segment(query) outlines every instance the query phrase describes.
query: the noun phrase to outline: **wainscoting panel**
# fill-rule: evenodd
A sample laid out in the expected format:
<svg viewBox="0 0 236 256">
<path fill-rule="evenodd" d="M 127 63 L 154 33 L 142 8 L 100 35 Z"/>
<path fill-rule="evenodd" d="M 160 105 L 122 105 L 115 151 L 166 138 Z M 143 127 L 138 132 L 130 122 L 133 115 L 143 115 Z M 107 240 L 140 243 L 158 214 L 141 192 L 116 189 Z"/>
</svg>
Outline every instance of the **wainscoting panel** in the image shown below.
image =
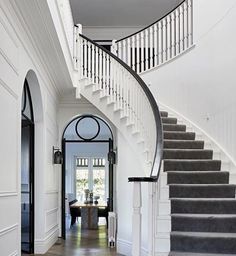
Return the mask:
<svg viewBox="0 0 236 256">
<path fill-rule="evenodd" d="M 5 131 L 0 133 L 0 137 L 1 145 L 4 145 L 4 149 L 0 155 L 1 170 L 0 189 L 0 193 L 13 193 L 17 191 L 17 183 L 18 171 L 17 167 L 18 159 L 18 141 L 16 129 L 19 126 L 17 121 L 17 104 L 16 100 L 4 87 L 0 85 L 0 92 L 1 98 L 0 105 L 1 127 L 1 131 Z"/>
<path fill-rule="evenodd" d="M 13 224 L 11 223 L 16 223 L 18 220 L 18 209 L 19 211 L 18 203 L 18 199 L 16 195 L 15 197 L 15 193 L 10 194 L 6 196 L 4 193 L 1 193 L 0 196 L 0 210 L 1 208 L 0 215 L 0 230 L 3 230 L 6 226 L 10 226 Z M 1 253 L 0 251 L 0 255 L 2 255 Z M 1 246 L 0 248 L 1 250 Z"/>
<path fill-rule="evenodd" d="M 0 230 L 0 250 L 1 250 L 0 254 L 4 256 L 13 256 L 17 255 L 17 243 L 14 241 L 17 241 L 18 235 L 17 237 L 18 231 L 18 225 L 17 223 L 13 225 L 5 227 L 5 228 Z M 8 241 L 12 241 L 12 243 L 10 245 Z M 5 245 L 7 245 L 8 243 L 8 246 Z"/>
</svg>

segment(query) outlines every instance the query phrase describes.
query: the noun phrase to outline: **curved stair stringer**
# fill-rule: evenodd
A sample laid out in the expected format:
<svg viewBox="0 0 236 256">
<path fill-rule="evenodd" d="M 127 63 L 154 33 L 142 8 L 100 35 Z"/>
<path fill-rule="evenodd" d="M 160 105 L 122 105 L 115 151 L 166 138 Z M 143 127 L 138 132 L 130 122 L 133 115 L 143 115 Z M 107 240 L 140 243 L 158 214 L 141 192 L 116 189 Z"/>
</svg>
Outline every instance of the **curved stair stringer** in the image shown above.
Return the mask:
<svg viewBox="0 0 236 256">
<path fill-rule="evenodd" d="M 149 156 L 149 151 L 148 146 L 144 138 L 142 138 L 141 133 L 134 127 L 133 123 L 129 122 L 128 117 L 122 115 L 122 108 L 118 109 L 115 109 L 115 104 L 108 102 L 108 99 L 102 94 L 100 90 L 96 90 L 93 83 L 88 78 L 84 78 L 79 81 L 79 87 L 75 89 L 80 91 L 76 93 L 78 99 L 80 93 L 84 97 L 92 104 L 102 112 L 114 125 L 121 133 L 124 137 L 129 145 L 133 150 L 134 154 L 136 154 L 138 159 L 140 159 L 140 163 L 144 171 L 143 175 L 147 176 L 149 175 L 152 164 L 151 156 Z"/>
<path fill-rule="evenodd" d="M 171 215 L 171 208 L 170 189 L 168 183 L 167 173 L 164 169 L 164 160 L 163 161 L 159 180 L 157 184 L 157 192 L 155 195 L 157 204 L 156 208 L 155 239 L 156 248 L 155 255 L 158 256 L 165 256 L 170 255 L 171 247 L 171 241 L 170 237 L 172 228 Z M 221 162 L 221 168 L 222 176 L 224 171 L 229 172 L 229 176 L 227 184 L 236 184 L 236 164 L 232 159 L 217 142 L 199 127 L 179 113 L 160 102 L 159 101 L 160 110 L 162 114 L 165 110 L 168 118 L 177 120 L 177 124 L 180 126 L 186 125 L 186 132 L 197 134 L 194 139 L 200 142 L 200 141 L 204 142 L 202 148 L 207 151 L 213 151 L 212 159 Z M 164 141 L 164 158 L 165 160 L 165 150 L 166 146 Z M 180 251 L 180 254 L 175 255 L 182 255 Z M 165 127 L 164 129 L 163 129 L 165 134 Z M 165 121 L 162 122 L 165 124 Z"/>
</svg>

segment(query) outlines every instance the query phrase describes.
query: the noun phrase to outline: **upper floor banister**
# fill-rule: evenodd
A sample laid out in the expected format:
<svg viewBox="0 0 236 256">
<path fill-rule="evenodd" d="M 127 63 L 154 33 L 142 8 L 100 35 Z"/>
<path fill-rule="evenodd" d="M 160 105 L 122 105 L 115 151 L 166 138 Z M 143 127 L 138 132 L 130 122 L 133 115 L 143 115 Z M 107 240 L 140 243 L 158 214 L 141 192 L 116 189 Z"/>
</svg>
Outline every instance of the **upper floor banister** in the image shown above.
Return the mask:
<svg viewBox="0 0 236 256">
<path fill-rule="evenodd" d="M 184 0 L 174 9 L 150 25 L 139 31 L 116 41 L 112 45 L 114 53 L 134 70 L 138 73 L 141 73 L 156 67 L 174 58 L 188 49 L 193 45 L 193 0 Z"/>
<path fill-rule="evenodd" d="M 139 135 L 139 141 L 144 143 L 146 155 L 146 168 L 145 173 L 156 180 L 159 174 L 162 156 L 162 145 L 163 141 L 162 136 L 162 125 L 159 110 L 156 101 L 147 86 L 137 73 L 132 70 L 129 66 L 112 53 L 80 33 L 80 27 L 76 25 L 75 30 L 76 39 L 75 40 L 75 48 L 74 52 L 75 56 L 75 66 L 79 73 L 79 79 L 86 80 L 93 86 L 93 90 L 99 92 L 100 97 L 107 98 L 107 102 L 114 105 L 114 110 L 120 110 L 122 118 L 126 118 L 129 125 L 133 126 L 132 133 Z"/>
</svg>

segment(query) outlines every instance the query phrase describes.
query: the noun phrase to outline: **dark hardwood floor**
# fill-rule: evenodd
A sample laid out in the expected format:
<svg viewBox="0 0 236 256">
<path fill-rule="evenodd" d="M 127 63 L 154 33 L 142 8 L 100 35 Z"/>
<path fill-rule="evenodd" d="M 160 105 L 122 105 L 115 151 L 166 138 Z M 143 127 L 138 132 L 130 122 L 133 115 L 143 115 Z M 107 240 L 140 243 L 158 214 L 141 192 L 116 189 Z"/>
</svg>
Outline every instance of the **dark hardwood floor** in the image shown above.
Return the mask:
<svg viewBox="0 0 236 256">
<path fill-rule="evenodd" d="M 55 245 L 51 247 L 47 253 L 43 255 L 46 256 L 91 256 L 117 256 L 121 256 L 121 254 L 116 253 L 116 249 L 111 249 L 107 247 L 107 230 L 105 225 L 100 225 L 98 230 L 81 230 L 80 226 L 77 222 L 72 228 L 68 229 L 67 233 L 67 237 L 66 241 L 59 239 Z M 21 254 L 25 256 L 27 255 Z"/>
</svg>

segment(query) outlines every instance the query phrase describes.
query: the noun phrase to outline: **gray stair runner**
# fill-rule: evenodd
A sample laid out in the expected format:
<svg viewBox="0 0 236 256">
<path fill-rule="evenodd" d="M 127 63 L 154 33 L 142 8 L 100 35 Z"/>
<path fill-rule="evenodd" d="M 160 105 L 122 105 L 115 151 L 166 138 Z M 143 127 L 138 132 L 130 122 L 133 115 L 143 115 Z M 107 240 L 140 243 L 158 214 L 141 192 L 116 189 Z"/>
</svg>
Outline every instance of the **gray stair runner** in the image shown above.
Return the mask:
<svg viewBox="0 0 236 256">
<path fill-rule="evenodd" d="M 170 235 L 171 249 L 169 256 L 211 256 L 236 255 L 236 201 L 235 197 L 236 185 L 229 184 L 229 172 L 226 170 L 221 171 L 221 161 L 217 160 L 213 160 L 213 151 L 204 149 L 204 141 L 195 140 L 195 133 L 191 132 L 186 132 L 186 126 L 178 123 L 177 117 L 168 117 L 168 112 L 164 111 L 161 112 L 164 134 L 164 171 L 167 172 L 167 180 L 169 187 L 169 196 L 171 203 L 171 226 L 172 230 Z"/>
</svg>

